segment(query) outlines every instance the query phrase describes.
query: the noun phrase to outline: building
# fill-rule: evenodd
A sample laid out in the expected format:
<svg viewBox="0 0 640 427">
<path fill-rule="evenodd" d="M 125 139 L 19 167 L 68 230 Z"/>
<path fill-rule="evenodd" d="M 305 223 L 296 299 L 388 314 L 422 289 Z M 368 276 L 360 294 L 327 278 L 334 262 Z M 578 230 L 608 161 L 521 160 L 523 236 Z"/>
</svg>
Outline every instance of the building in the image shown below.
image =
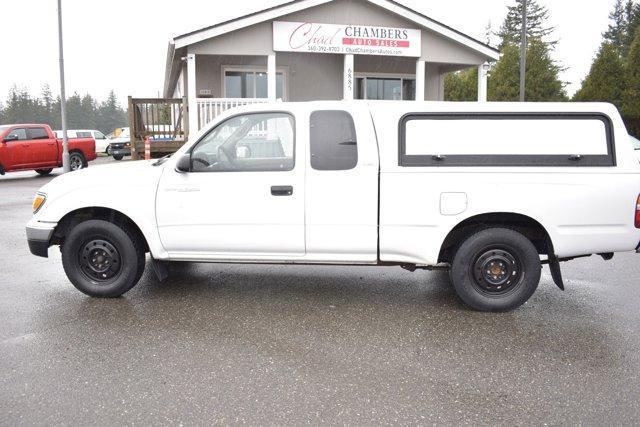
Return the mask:
<svg viewBox="0 0 640 427">
<path fill-rule="evenodd" d="M 486 101 L 486 71 L 490 62 L 498 59 L 500 53 L 496 49 L 392 0 L 295 0 L 287 3 L 175 37 L 169 44 L 166 66 L 164 89 L 164 97 L 187 97 L 190 129 L 199 129 L 223 110 L 237 105 L 279 99 L 290 101 L 360 99 L 444 100 L 444 74 L 471 67 L 479 67 L 479 101 Z"/>
</svg>

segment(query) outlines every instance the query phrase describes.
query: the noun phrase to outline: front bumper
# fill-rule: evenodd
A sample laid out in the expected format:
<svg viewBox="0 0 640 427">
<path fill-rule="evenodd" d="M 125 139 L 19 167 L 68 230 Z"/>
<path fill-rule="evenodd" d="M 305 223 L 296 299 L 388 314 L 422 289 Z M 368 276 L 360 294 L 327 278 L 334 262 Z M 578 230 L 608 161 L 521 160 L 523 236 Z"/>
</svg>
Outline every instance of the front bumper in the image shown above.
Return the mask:
<svg viewBox="0 0 640 427">
<path fill-rule="evenodd" d="M 56 224 L 54 223 L 34 223 L 30 222 L 26 228 L 27 241 L 31 254 L 42 257 L 48 257 L 48 249 Z"/>
<path fill-rule="evenodd" d="M 111 154 L 112 156 L 116 155 L 129 156 L 131 155 L 131 148 L 116 148 L 112 147 L 111 150 Z"/>
</svg>

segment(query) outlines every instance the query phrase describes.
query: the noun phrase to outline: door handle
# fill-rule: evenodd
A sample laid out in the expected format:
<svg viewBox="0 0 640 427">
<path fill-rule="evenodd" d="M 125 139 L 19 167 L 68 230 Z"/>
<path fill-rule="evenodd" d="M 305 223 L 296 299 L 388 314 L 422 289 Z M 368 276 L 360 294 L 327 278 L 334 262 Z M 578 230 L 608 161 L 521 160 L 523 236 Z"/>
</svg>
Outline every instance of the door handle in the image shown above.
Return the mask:
<svg viewBox="0 0 640 427">
<path fill-rule="evenodd" d="M 271 189 L 271 194 L 274 196 L 291 196 L 293 193 L 293 187 L 291 186 L 272 186 Z"/>
</svg>

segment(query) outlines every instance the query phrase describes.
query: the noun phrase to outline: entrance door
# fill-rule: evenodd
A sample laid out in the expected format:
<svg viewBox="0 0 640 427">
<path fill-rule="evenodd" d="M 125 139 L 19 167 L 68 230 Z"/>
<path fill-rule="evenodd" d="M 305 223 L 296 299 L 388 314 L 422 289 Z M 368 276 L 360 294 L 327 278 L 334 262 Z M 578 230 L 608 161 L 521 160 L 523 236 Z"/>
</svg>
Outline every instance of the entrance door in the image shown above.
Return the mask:
<svg viewBox="0 0 640 427">
<path fill-rule="evenodd" d="M 252 258 L 257 260 L 274 258 L 287 259 L 303 256 L 305 252 L 304 229 L 304 150 L 295 150 L 296 123 L 292 114 L 281 112 L 265 112 L 238 115 L 224 121 L 203 137 L 191 150 L 191 172 L 179 172 L 169 166 L 163 172 L 157 193 L 157 220 L 162 243 L 172 259 L 215 259 Z"/>
</svg>

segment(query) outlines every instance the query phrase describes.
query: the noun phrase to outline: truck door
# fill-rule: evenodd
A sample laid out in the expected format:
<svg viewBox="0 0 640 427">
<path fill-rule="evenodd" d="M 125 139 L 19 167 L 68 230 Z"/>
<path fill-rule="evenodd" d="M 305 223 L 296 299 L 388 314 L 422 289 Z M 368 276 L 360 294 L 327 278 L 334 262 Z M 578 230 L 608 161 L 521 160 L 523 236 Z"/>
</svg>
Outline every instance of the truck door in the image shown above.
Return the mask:
<svg viewBox="0 0 640 427">
<path fill-rule="evenodd" d="M 296 258 L 305 254 L 304 227 L 304 188 L 305 150 L 296 146 L 296 136 L 299 132 L 294 116 L 284 111 L 238 114 L 222 122 L 201 138 L 191 150 L 191 166 L 189 172 L 177 172 L 174 167 L 167 167 L 163 172 L 157 192 L 156 213 L 159 234 L 163 245 L 173 259 L 243 259 Z"/>
<path fill-rule="evenodd" d="M 28 156 L 27 149 L 27 140 L 26 129 L 22 128 L 14 128 L 5 135 L 3 145 L 3 165 L 6 170 L 17 169 L 21 168 L 22 166 L 26 164 Z"/>
<path fill-rule="evenodd" d="M 346 111 L 336 104 L 336 108 L 311 111 L 309 115 L 309 158 L 306 177 L 306 245 L 308 257 L 331 262 L 377 262 L 378 225 L 378 151 L 376 138 L 370 114 L 366 106 L 356 106 Z"/>
<path fill-rule="evenodd" d="M 58 162 L 58 145 L 56 139 L 51 137 L 44 127 L 32 127 L 26 129 L 27 137 L 27 163 L 35 167 L 48 166 L 56 166 Z"/>
</svg>

